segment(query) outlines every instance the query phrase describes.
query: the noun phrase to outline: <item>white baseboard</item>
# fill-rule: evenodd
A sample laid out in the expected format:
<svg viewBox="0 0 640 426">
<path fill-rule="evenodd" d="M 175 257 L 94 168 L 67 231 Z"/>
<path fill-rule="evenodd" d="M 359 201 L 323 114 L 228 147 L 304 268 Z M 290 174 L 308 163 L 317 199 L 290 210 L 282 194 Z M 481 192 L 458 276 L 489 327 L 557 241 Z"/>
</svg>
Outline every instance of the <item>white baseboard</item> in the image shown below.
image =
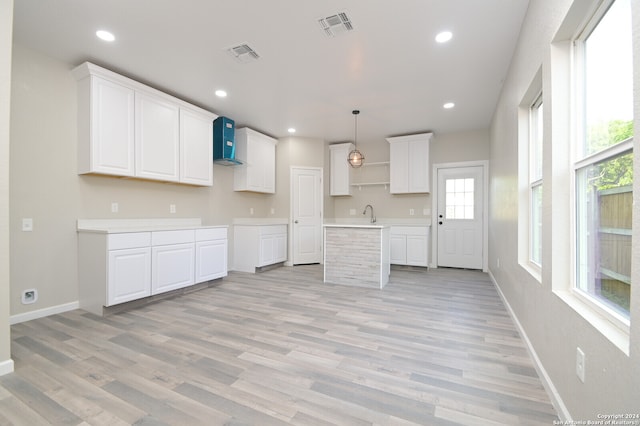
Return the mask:
<svg viewBox="0 0 640 426">
<path fill-rule="evenodd" d="M 0 376 L 2 376 L 13 372 L 14 370 L 14 363 L 12 359 L 8 359 L 8 360 L 1 362 L 0 363 Z"/>
<path fill-rule="evenodd" d="M 10 315 L 9 322 L 11 325 L 20 323 L 44 317 L 77 309 L 79 308 L 79 301 L 64 304 L 41 309 L 24 313 L 11 316 Z"/>
<path fill-rule="evenodd" d="M 572 422 L 571 416 L 559 393 L 553 383 L 541 362 L 533 346 L 526 333 L 506 298 L 490 270 L 488 273 L 490 278 L 516 326 L 521 336 L 534 363 L 534 366 L 546 390 L 550 397 L 552 403 L 558 412 L 560 418 L 566 425 L 566 422 Z"/>
</svg>

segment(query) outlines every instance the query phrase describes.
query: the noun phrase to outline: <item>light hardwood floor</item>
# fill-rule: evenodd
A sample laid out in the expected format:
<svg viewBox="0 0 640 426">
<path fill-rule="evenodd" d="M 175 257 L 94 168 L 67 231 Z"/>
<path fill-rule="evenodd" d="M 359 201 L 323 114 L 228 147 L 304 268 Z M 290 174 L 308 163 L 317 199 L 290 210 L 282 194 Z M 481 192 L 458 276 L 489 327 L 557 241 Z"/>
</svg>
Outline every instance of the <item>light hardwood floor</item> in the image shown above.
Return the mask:
<svg viewBox="0 0 640 426">
<path fill-rule="evenodd" d="M 150 425 L 283 425 L 491 425 L 550 425 L 557 417 L 522 341 L 488 276 L 482 272 L 440 269 L 425 271 L 393 270 L 390 283 L 382 290 L 323 284 L 321 265 L 276 268 L 259 274 L 231 273 L 219 285 L 103 318 L 78 310 L 12 326 L 12 354 L 16 372 L 0 377 L 0 425 L 78 424 L 107 425 L 133 424 Z"/>
</svg>

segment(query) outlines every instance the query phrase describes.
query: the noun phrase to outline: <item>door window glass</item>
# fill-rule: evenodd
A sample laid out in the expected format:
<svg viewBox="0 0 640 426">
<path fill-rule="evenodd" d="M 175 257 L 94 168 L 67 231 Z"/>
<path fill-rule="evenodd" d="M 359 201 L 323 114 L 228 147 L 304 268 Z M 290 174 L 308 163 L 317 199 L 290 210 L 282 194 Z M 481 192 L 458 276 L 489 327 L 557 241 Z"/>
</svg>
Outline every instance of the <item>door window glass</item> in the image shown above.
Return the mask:
<svg viewBox="0 0 640 426">
<path fill-rule="evenodd" d="M 475 178 L 460 178 L 456 179 L 446 179 L 445 184 L 445 217 L 449 220 L 463 219 L 470 220 L 474 219 L 474 183 Z"/>
</svg>

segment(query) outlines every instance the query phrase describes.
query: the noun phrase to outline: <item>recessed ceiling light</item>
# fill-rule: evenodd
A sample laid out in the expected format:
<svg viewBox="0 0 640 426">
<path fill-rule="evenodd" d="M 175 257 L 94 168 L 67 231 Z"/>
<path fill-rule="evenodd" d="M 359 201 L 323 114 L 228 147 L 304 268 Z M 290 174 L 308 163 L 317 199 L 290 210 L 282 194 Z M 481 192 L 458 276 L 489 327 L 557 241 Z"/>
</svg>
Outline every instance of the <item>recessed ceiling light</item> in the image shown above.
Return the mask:
<svg viewBox="0 0 640 426">
<path fill-rule="evenodd" d="M 215 95 L 219 97 L 223 98 L 227 96 L 227 92 L 224 90 L 219 89 L 215 91 Z"/>
<path fill-rule="evenodd" d="M 102 40 L 105 41 L 109 42 L 113 42 L 115 39 L 115 37 L 111 32 L 103 30 L 99 30 L 97 31 L 96 32 L 96 36 Z"/>
<path fill-rule="evenodd" d="M 291 135 L 292 134 L 296 132 L 296 129 L 294 128 L 289 128 L 288 131 Z"/>
<path fill-rule="evenodd" d="M 443 108 L 447 109 L 451 109 L 454 108 L 455 104 L 456 103 L 450 102 L 448 102 L 443 105 Z"/>
<path fill-rule="evenodd" d="M 452 39 L 452 33 L 449 31 L 444 31 L 439 33 L 438 33 L 435 38 L 435 40 L 439 43 L 444 43 Z"/>
</svg>

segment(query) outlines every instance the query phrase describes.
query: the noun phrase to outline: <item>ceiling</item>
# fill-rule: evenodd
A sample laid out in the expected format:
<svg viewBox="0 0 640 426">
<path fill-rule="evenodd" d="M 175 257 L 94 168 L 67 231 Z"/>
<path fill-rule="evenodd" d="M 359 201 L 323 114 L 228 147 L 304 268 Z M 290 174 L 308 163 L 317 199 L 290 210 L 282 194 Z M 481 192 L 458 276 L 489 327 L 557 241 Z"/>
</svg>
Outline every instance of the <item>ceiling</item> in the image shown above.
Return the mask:
<svg viewBox="0 0 640 426">
<path fill-rule="evenodd" d="M 295 136 L 320 138 L 332 142 L 354 140 L 354 109 L 359 109 L 357 143 L 362 144 L 392 136 L 431 131 L 437 134 L 488 128 L 513 52 L 529 0 L 335 0 L 313 1 L 291 0 L 188 0 L 19 0 L 14 3 L 14 43 L 40 51 L 74 66 L 89 60 L 236 121 L 237 127 L 248 126 L 277 138 L 289 136 L 288 127 L 297 128 Z M 324 34 L 318 20 L 345 11 L 354 29 L 331 38 Z M 256 61 L 238 62 L 226 49 L 247 43 L 260 57 Z M 117 38 L 111 44 L 94 36 L 98 29 L 108 29 Z M 442 30 L 452 31 L 453 37 L 448 43 L 438 44 L 434 38 Z M 224 89 L 229 94 L 225 99 L 214 96 L 215 89 Z M 443 109 L 445 102 L 455 102 L 455 108 Z"/>
</svg>

